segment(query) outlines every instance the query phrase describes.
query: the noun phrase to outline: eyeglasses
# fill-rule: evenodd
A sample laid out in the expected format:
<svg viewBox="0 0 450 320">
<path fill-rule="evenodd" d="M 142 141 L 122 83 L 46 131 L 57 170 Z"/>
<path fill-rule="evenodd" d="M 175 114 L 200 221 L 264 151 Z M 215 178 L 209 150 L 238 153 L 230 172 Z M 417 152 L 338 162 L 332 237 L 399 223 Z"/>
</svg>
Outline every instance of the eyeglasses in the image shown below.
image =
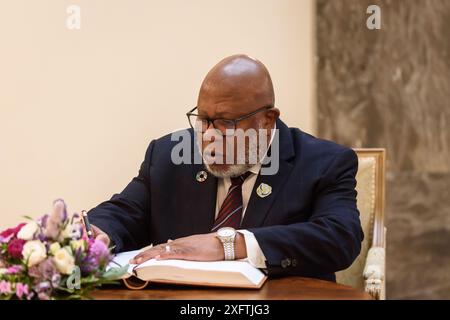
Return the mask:
<svg viewBox="0 0 450 320">
<path fill-rule="evenodd" d="M 188 118 L 190 126 L 197 132 L 205 133 L 212 123 L 214 129 L 220 131 L 222 135 L 228 136 L 229 135 L 233 135 L 236 129 L 237 123 L 254 115 L 258 113 L 269 109 L 274 107 L 271 105 L 266 105 L 250 113 L 240 117 L 236 119 L 227 119 L 221 118 L 211 119 L 194 113 L 192 112 L 199 107 L 195 107 L 186 114 Z"/>
</svg>

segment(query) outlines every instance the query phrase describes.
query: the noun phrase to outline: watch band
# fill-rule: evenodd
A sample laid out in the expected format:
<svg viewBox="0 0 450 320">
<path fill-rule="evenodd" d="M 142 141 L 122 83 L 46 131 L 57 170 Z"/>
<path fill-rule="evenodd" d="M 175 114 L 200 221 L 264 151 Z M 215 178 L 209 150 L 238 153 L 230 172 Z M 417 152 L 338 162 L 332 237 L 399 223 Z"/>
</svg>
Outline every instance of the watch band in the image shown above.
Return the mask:
<svg viewBox="0 0 450 320">
<path fill-rule="evenodd" d="M 223 241 L 224 253 L 225 260 L 235 260 L 234 242 L 235 241 Z"/>
</svg>

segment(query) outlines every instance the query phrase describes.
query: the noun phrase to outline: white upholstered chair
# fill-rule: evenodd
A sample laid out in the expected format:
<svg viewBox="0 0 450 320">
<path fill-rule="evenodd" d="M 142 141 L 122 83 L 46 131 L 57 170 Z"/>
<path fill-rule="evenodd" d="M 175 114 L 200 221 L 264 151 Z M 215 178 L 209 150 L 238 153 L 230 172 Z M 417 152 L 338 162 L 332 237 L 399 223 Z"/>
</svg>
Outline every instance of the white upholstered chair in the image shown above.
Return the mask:
<svg viewBox="0 0 450 320">
<path fill-rule="evenodd" d="M 365 236 L 362 246 L 360 255 L 349 268 L 336 273 L 337 282 L 367 291 L 376 299 L 385 299 L 385 265 L 386 229 L 384 225 L 385 189 L 385 149 L 355 149 L 358 156 L 359 162 L 357 177 L 357 205 L 360 212 L 360 216 L 361 222 Z"/>
</svg>

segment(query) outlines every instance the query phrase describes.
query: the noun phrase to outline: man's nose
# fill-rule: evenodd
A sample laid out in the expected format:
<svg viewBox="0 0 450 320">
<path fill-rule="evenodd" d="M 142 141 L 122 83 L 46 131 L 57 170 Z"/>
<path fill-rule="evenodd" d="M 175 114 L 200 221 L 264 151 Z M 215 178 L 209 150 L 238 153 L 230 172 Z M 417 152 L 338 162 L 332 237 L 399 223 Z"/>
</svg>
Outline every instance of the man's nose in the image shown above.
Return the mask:
<svg viewBox="0 0 450 320">
<path fill-rule="evenodd" d="M 215 128 L 213 122 L 210 122 L 205 132 L 204 131 L 204 136 L 206 135 L 211 142 L 215 141 L 215 139 L 220 139 L 224 138 L 222 133 L 219 129 Z M 211 138 L 211 137 L 214 138 L 212 141 Z"/>
<path fill-rule="evenodd" d="M 216 137 L 216 132 L 217 134 L 216 130 L 212 121 L 210 121 L 209 123 L 208 121 L 208 126 L 206 130 L 206 133 L 207 131 L 209 135 L 210 135 L 215 139 Z M 215 140 L 210 140 L 210 141 L 214 141 Z"/>
</svg>

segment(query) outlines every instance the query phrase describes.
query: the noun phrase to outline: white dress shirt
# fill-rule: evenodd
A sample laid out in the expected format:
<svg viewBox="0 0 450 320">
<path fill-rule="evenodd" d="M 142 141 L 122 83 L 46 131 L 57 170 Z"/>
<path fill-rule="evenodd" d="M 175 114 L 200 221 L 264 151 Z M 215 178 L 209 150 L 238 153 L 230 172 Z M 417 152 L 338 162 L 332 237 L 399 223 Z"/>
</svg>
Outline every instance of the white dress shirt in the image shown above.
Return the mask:
<svg viewBox="0 0 450 320">
<path fill-rule="evenodd" d="M 266 259 L 253 233 L 247 230 L 243 229 L 237 231 L 244 235 L 246 245 L 247 257 L 247 261 L 254 266 L 258 268 L 266 268 Z M 242 188 L 242 194 L 243 206 L 242 219 L 244 218 L 248 203 L 261 167 L 261 162 L 249 169 L 250 174 L 243 183 Z M 225 199 L 231 184 L 231 178 L 219 178 L 217 191 L 216 204 L 215 218 L 217 218 L 220 208 Z M 275 135 L 276 126 L 274 126 L 269 147 L 273 140 Z"/>
<path fill-rule="evenodd" d="M 239 230 L 239 232 L 243 234 L 245 239 L 248 261 L 254 266 L 258 268 L 266 268 L 265 257 L 253 233 L 247 230 Z M 249 170 L 251 173 L 244 182 L 242 186 L 242 193 L 243 207 L 242 218 L 244 217 L 247 206 L 255 183 L 261 166 L 260 164 L 254 166 Z M 218 182 L 215 219 L 217 218 L 221 205 L 225 199 L 231 184 L 230 178 L 220 178 Z"/>
</svg>

